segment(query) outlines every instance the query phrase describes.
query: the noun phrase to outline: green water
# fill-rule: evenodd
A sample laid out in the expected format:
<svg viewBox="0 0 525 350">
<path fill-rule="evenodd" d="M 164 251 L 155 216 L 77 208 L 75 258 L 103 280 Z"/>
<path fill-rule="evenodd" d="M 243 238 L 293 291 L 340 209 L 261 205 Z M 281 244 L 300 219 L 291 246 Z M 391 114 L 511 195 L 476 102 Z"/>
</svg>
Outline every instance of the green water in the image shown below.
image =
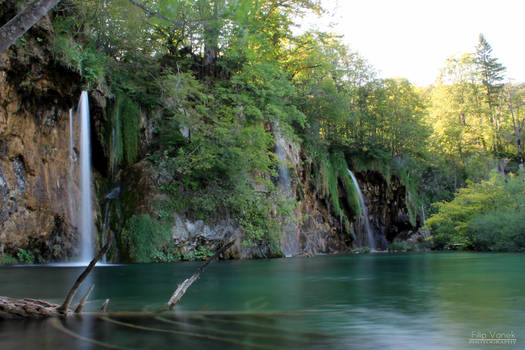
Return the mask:
<svg viewBox="0 0 525 350">
<path fill-rule="evenodd" d="M 0 321 L 0 349 L 96 349 L 113 348 L 146 349 L 478 349 L 525 349 L 525 255 L 519 254 L 444 253 L 426 254 L 329 256 L 310 258 L 219 262 L 211 265 L 186 294 L 174 314 L 163 314 L 161 318 L 112 316 L 109 320 L 92 317 L 74 318 L 63 321 Z M 97 267 L 90 279 L 96 285 L 87 309 L 96 310 L 106 298 L 110 298 L 109 310 L 151 310 L 168 300 L 176 285 L 193 273 L 200 263 L 130 265 Z M 59 303 L 81 268 L 68 267 L 0 267 L 0 295 L 39 298 Z M 512 333 L 516 339 L 516 345 L 476 345 L 468 344 L 473 332 L 485 333 L 496 332 Z"/>
</svg>

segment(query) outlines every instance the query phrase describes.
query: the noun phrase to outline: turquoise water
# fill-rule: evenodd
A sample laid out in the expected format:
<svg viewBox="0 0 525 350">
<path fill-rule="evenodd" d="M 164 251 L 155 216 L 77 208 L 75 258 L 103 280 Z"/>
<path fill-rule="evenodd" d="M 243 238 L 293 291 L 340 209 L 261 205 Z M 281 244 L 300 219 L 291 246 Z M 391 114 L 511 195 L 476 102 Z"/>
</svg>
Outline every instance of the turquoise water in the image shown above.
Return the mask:
<svg viewBox="0 0 525 350">
<path fill-rule="evenodd" d="M 212 264 L 188 291 L 174 313 L 165 313 L 158 317 L 112 315 L 108 318 L 86 317 L 63 320 L 25 321 L 0 321 L 0 349 L 102 349 L 106 348 L 149 349 L 512 349 L 525 348 L 525 256 L 520 254 L 449 253 L 424 254 L 329 256 L 309 258 L 244 261 L 223 261 Z M 168 300 L 178 283 L 188 277 L 199 267 L 201 263 L 179 263 L 175 264 L 146 264 L 97 267 L 90 278 L 95 287 L 87 310 L 97 310 L 106 298 L 110 298 L 109 310 L 152 310 Z M 44 267 L 0 267 L 0 295 L 39 298 L 59 303 L 80 271 L 79 267 Z M 492 332 L 509 334 L 517 340 L 515 345 L 473 345 L 468 342 L 473 337 L 490 336 Z"/>
</svg>

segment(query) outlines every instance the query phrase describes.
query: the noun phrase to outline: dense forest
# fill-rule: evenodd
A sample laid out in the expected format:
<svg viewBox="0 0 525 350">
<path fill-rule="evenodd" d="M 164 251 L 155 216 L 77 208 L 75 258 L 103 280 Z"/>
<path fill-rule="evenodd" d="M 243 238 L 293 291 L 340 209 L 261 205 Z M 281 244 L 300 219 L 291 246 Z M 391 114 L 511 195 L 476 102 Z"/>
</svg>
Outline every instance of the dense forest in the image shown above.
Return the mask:
<svg viewBox="0 0 525 350">
<path fill-rule="evenodd" d="M 114 235 L 114 260 L 142 262 L 203 258 L 212 254 L 208 247 L 197 245 L 184 253 L 174 248 L 171 228 L 174 211 L 192 220 L 207 223 L 227 217 L 243 234 L 242 247 L 265 247 L 262 256 L 281 256 L 280 238 L 291 226 L 309 218 L 296 212 L 310 191 L 334 220 L 333 225 L 353 248 L 361 247 L 355 224 L 362 210 L 349 170 L 361 174 L 358 180 L 365 181 L 370 174 L 379 174 L 389 186 L 396 180 L 404 189 L 403 204 L 411 227 L 386 237 L 385 246 L 413 249 L 415 245 L 403 242 L 421 227 L 432 234 L 421 238 L 416 245 L 426 248 L 513 251 L 525 249 L 525 187 L 523 180 L 522 128 L 525 121 L 522 106 L 525 100 L 525 85 L 506 83 L 505 69 L 481 33 L 471 52 L 447 59 L 433 86 L 418 87 L 403 79 L 381 79 L 368 62 L 333 33 L 304 30 L 300 25 L 302 16 L 313 13 L 323 17 L 323 10 L 315 0 L 169 0 L 90 0 L 82 1 L 61 1 L 50 14 L 54 34 L 42 37 L 30 31 L 7 52 L 11 60 L 23 61 L 35 47 L 47 47 L 54 63 L 78 74 L 80 88 L 99 95 L 108 101 L 93 126 L 101 150 L 93 153 L 100 206 L 116 218 L 109 224 Z M 142 183 L 129 180 L 138 172 L 154 172 L 160 194 L 141 211 Z M 27 246 L 8 249 L 2 259 L 9 260 L 8 254 L 30 263 L 38 255 Z M 105 204 L 104 194 L 117 185 L 123 187 L 119 203 Z M 282 138 L 291 156 L 281 158 L 275 148 Z M 283 170 L 289 170 L 289 187 L 282 186 Z M 98 216 L 98 227 L 105 226 L 103 215 Z M 31 86 L 19 85 L 29 95 Z M 296 154 L 296 164 L 289 163 Z"/>
</svg>

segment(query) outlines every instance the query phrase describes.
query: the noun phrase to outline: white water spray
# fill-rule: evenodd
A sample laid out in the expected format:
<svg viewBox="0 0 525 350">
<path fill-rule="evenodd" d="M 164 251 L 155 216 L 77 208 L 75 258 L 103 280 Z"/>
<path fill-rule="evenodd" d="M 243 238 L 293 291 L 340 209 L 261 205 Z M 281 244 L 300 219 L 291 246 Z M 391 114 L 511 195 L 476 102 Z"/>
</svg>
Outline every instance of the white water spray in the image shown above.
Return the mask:
<svg viewBox="0 0 525 350">
<path fill-rule="evenodd" d="M 371 228 L 369 220 L 367 207 L 365 203 L 363 195 L 361 191 L 357 180 L 351 170 L 347 169 L 349 174 L 351 177 L 355 187 L 357 191 L 362 213 L 361 216 L 364 220 L 365 234 L 366 232 L 368 246 L 372 249 L 376 249 L 376 243 L 374 238 L 374 234 Z"/>
<path fill-rule="evenodd" d="M 89 104 L 87 91 L 83 91 L 80 98 L 77 113 L 79 114 L 81 122 L 80 139 L 80 203 L 79 218 L 80 248 L 81 252 L 80 257 L 81 262 L 89 263 L 93 257 L 93 216 L 92 207 L 91 184 L 91 158 L 90 137 Z"/>
</svg>

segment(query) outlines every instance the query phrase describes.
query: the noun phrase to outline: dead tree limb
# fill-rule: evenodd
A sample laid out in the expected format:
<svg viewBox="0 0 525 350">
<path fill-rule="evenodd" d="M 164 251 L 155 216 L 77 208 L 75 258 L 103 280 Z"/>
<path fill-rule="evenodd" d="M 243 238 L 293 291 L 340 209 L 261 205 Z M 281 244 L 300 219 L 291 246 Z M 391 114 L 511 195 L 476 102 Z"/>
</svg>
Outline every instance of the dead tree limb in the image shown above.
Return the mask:
<svg viewBox="0 0 525 350">
<path fill-rule="evenodd" d="M 81 284 L 95 266 L 97 262 L 101 259 L 108 250 L 110 245 L 110 239 L 106 244 L 98 253 L 82 273 L 77 279 L 65 299 L 63 304 L 56 310 L 63 313 L 67 313 L 70 304 L 73 298 Z"/>
<path fill-rule="evenodd" d="M 231 241 L 215 252 L 215 254 L 204 263 L 189 279 L 187 279 L 179 285 L 168 302 L 168 307 L 171 311 L 174 306 L 178 303 L 185 293 L 190 286 L 199 278 L 201 274 L 207 266 L 216 259 L 225 251 L 233 245 L 235 241 Z M 165 306 L 163 306 L 157 311 L 162 311 Z"/>
<path fill-rule="evenodd" d="M 94 284 L 93 284 L 82 298 L 74 312 L 77 313 L 81 313 L 86 302 L 94 287 Z"/>
<path fill-rule="evenodd" d="M 109 303 L 110 299 L 106 299 L 102 305 L 99 311 L 102 312 L 106 313 L 105 312 L 107 311 L 107 307 Z"/>
</svg>

